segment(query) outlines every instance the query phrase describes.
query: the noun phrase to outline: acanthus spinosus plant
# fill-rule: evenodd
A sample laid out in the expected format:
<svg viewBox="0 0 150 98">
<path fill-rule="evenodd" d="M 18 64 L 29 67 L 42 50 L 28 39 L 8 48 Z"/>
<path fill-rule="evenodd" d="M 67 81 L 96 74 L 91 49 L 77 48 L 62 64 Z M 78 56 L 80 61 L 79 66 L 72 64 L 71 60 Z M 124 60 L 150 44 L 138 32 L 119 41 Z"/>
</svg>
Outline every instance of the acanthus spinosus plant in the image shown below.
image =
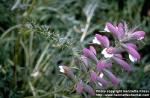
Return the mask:
<svg viewBox="0 0 150 98">
<path fill-rule="evenodd" d="M 136 41 L 142 40 L 144 38 L 145 34 L 145 32 L 143 31 L 136 31 L 135 29 L 131 30 L 128 29 L 126 23 L 119 23 L 118 25 L 114 25 L 109 22 L 107 22 L 104 30 L 107 32 L 109 32 L 113 36 L 115 41 L 114 44 L 115 45 L 111 45 L 109 40 L 107 36 L 98 34 L 96 34 L 93 40 L 93 43 L 96 44 L 101 45 L 103 49 L 102 49 L 101 53 L 103 57 L 99 59 L 98 57 L 97 59 L 97 54 L 96 49 L 92 46 L 83 49 L 83 52 L 80 58 L 80 66 L 81 74 L 78 76 L 73 73 L 72 69 L 66 66 L 59 66 L 60 70 L 60 72 L 64 73 L 66 75 L 75 82 L 75 89 L 77 93 L 87 93 L 92 96 L 96 95 L 95 94 L 95 89 L 105 89 L 112 83 L 114 86 L 119 84 L 120 83 L 120 79 L 112 72 L 112 65 L 117 66 L 115 65 L 120 65 L 122 69 L 123 69 L 128 72 L 130 72 L 132 69 L 131 65 L 127 62 L 127 58 L 123 57 L 122 54 L 123 52 L 128 54 L 131 61 L 131 62 L 135 62 L 141 59 L 140 55 L 137 51 Z"/>
</svg>

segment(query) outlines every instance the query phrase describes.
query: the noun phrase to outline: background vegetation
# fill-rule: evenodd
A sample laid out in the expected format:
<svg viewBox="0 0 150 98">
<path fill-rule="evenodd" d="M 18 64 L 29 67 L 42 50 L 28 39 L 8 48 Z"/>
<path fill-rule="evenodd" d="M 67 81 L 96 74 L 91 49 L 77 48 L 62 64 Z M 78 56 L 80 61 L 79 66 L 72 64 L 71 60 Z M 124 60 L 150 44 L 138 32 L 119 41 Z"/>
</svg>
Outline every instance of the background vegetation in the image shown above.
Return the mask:
<svg viewBox="0 0 150 98">
<path fill-rule="evenodd" d="M 0 0 L 0 98 L 80 98 L 83 96 L 77 95 L 74 89 L 74 86 L 70 80 L 59 72 L 58 66 L 62 64 L 73 67 L 76 67 L 75 58 L 79 56 L 81 53 L 82 48 L 88 46 L 91 42 L 95 33 L 104 29 L 105 23 L 108 21 L 115 23 L 122 21 L 126 21 L 128 23 L 129 27 L 133 27 L 137 26 L 146 32 L 146 37 L 143 42 L 138 43 L 140 53 L 142 57 L 141 61 L 131 65 L 134 65 L 134 71 L 128 74 L 117 68 L 115 68 L 115 72 L 122 80 L 121 84 L 117 89 L 150 89 L 150 74 L 149 76 L 150 68 L 150 51 L 149 53 L 150 45 L 149 43 L 150 39 L 150 15 L 142 18 L 141 11 L 145 0 Z M 85 37 L 82 32 L 86 32 Z M 96 48 L 100 51 L 102 50 L 100 49 Z M 116 89 L 115 87 L 110 89 Z"/>
</svg>

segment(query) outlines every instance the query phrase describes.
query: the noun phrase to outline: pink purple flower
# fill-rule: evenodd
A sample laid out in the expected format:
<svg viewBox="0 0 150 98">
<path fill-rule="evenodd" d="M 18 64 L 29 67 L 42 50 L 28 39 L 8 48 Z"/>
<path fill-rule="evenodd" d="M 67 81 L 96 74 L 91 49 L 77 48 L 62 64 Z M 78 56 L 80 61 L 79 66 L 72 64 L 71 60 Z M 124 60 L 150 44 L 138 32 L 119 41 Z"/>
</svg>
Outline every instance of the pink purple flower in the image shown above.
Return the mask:
<svg viewBox="0 0 150 98">
<path fill-rule="evenodd" d="M 96 51 L 94 47 L 92 46 L 90 46 L 89 50 L 90 48 L 90 52 L 91 50 L 96 56 Z"/>
<path fill-rule="evenodd" d="M 95 35 L 97 40 L 100 42 L 103 47 L 109 47 L 109 41 L 107 37 L 105 36 L 99 35 L 101 34 L 97 34 Z"/>
<path fill-rule="evenodd" d="M 131 43 L 126 43 L 126 45 L 135 49 L 137 49 L 137 46 L 135 44 Z"/>
<path fill-rule="evenodd" d="M 89 49 L 85 48 L 83 50 L 83 54 L 84 56 L 93 60 L 96 62 L 98 61 L 96 55 L 95 56 L 96 51 L 95 51 L 94 47 L 93 47 Z"/>
<path fill-rule="evenodd" d="M 108 32 L 110 32 L 115 36 L 113 37 L 118 37 L 116 38 L 121 39 L 123 37 L 125 33 L 124 29 L 124 25 L 121 23 L 118 24 L 118 26 L 113 25 L 109 22 L 107 22 L 104 30 Z"/>
<path fill-rule="evenodd" d="M 132 57 L 136 58 L 138 61 L 140 58 L 140 54 L 131 46 L 125 44 L 121 45 L 124 47 L 122 48 L 125 48 L 127 52 L 131 55 L 132 55 Z"/>
<path fill-rule="evenodd" d="M 104 30 L 111 33 L 113 36 L 115 41 L 114 42 L 111 46 L 110 44 L 111 44 L 107 36 L 98 34 L 96 34 L 93 40 L 93 43 L 96 44 L 101 45 L 103 49 L 102 48 L 101 54 L 105 57 L 98 59 L 96 55 L 98 54 L 96 50 L 93 46 L 91 46 L 88 48 L 84 48 L 82 52 L 83 52 L 83 55 L 81 55 L 80 61 L 80 68 L 77 68 L 84 74 L 79 74 L 78 73 L 79 77 L 74 75 L 73 71 L 68 67 L 66 66 L 59 66 L 61 72 L 68 76 L 70 78 L 75 80 L 76 81 L 72 81 L 76 83 L 75 88 L 77 93 L 81 94 L 81 93 L 85 92 L 90 95 L 93 96 L 95 95 L 95 91 L 93 88 L 93 87 L 98 86 L 98 88 L 103 88 L 108 87 L 109 82 L 107 81 L 109 80 L 111 81 L 113 85 L 117 85 L 120 83 L 120 79 L 115 75 L 111 68 L 112 68 L 112 64 L 117 64 L 121 66 L 124 70 L 128 71 L 128 72 L 132 70 L 132 66 L 125 60 L 123 53 L 127 53 L 129 56 L 129 58 L 133 63 L 141 58 L 139 53 L 137 51 L 138 48 L 135 43 L 136 41 L 144 39 L 145 33 L 144 31 L 135 31 L 135 29 L 129 30 L 128 31 L 127 24 L 125 23 L 120 23 L 116 25 L 111 24 L 113 23 L 107 22 Z M 91 62 L 92 59 L 95 62 Z M 84 82 L 83 84 L 83 80 L 84 78 Z"/>
<path fill-rule="evenodd" d="M 112 63 L 109 61 L 103 60 L 99 60 L 96 66 L 96 69 L 99 71 L 101 71 L 105 68 L 111 68 L 112 67 Z"/>
<path fill-rule="evenodd" d="M 145 36 L 145 32 L 143 31 L 136 31 L 132 33 L 131 36 L 133 38 L 137 39 L 138 40 L 142 40 L 144 37 Z"/>
<path fill-rule="evenodd" d="M 60 67 L 59 65 L 60 71 L 61 72 L 63 73 L 73 80 L 75 80 L 75 76 L 72 70 L 68 67 L 63 65 L 64 66 L 61 65 Z"/>
</svg>

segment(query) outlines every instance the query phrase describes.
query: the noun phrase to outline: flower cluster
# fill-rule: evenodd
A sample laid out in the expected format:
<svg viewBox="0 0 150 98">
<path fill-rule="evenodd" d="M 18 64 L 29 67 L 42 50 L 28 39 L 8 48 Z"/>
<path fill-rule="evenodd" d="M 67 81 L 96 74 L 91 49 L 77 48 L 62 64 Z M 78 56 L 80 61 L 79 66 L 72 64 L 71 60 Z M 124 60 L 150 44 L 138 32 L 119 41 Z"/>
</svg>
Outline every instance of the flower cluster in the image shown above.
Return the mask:
<svg viewBox="0 0 150 98">
<path fill-rule="evenodd" d="M 96 34 L 93 40 L 93 43 L 102 46 L 103 50 L 102 48 L 101 55 L 102 55 L 100 59 L 98 58 L 97 57 L 97 53 L 96 49 L 92 46 L 83 49 L 83 53 L 80 58 L 81 64 L 80 62 L 81 66 L 80 68 L 82 73 L 83 73 L 82 76 L 78 77 L 74 75 L 70 68 L 66 66 L 58 66 L 60 67 L 60 71 L 66 74 L 70 78 L 75 80 L 75 88 L 78 93 L 83 93 L 85 92 L 89 94 L 90 95 L 95 95 L 95 91 L 94 88 L 102 89 L 108 87 L 110 83 L 109 80 L 110 80 L 113 85 L 117 85 L 120 83 L 120 79 L 112 72 L 112 66 L 116 65 L 120 65 L 122 69 L 123 69 L 128 72 L 130 72 L 132 69 L 131 65 L 128 63 L 124 56 L 122 56 L 122 53 L 126 53 L 129 55 L 129 59 L 133 62 L 140 60 L 140 55 L 137 51 L 137 48 L 136 41 L 144 39 L 145 33 L 144 31 L 136 31 L 135 29 L 131 30 L 128 29 L 126 23 L 119 23 L 118 25 L 114 25 L 109 22 L 107 22 L 104 30 L 112 35 L 115 41 L 113 42 L 115 42 L 112 46 L 108 37 L 104 35 Z"/>
</svg>

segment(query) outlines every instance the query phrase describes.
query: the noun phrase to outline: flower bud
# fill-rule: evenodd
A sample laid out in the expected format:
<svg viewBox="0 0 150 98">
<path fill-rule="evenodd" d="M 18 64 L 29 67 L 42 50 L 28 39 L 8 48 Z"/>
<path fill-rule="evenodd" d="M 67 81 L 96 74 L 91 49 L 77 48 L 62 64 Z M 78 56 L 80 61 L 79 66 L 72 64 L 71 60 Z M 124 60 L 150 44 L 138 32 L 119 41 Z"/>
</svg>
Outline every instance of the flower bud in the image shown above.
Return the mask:
<svg viewBox="0 0 150 98">
<path fill-rule="evenodd" d="M 102 36 L 102 35 L 97 34 L 95 35 L 97 39 L 101 44 L 103 47 L 109 47 L 109 40 L 106 36 Z"/>
<path fill-rule="evenodd" d="M 126 51 L 130 54 L 135 58 L 138 60 L 140 59 L 140 54 L 132 47 L 128 45 L 125 44 L 121 45 L 126 49 Z"/>
<path fill-rule="evenodd" d="M 126 43 L 126 45 L 135 49 L 137 49 L 137 46 L 135 44 L 131 43 Z"/>
<path fill-rule="evenodd" d="M 118 27 L 113 25 L 109 22 L 107 22 L 105 27 L 105 31 L 106 30 L 112 33 L 115 37 L 119 38 Z"/>
<path fill-rule="evenodd" d="M 97 63 L 96 68 L 97 70 L 101 72 L 104 68 L 111 68 L 112 67 L 112 63 L 109 61 L 103 60 L 101 60 Z"/>
<path fill-rule="evenodd" d="M 73 72 L 69 67 L 65 66 L 59 66 L 60 70 L 60 72 L 62 72 L 63 73 L 74 81 L 75 81 L 75 76 Z"/>
<path fill-rule="evenodd" d="M 96 56 L 95 56 L 94 52 L 86 48 L 84 48 L 83 51 L 83 55 L 86 56 L 86 57 L 91 59 L 95 61 L 96 63 L 98 61 Z"/>
<path fill-rule="evenodd" d="M 130 35 L 132 36 L 130 37 L 134 38 L 138 40 L 142 40 L 144 38 L 145 34 L 145 32 L 143 31 L 136 31 Z"/>
<path fill-rule="evenodd" d="M 89 50 L 90 48 L 90 52 L 91 50 L 96 56 L 96 51 L 94 47 L 92 46 L 90 46 Z"/>
<path fill-rule="evenodd" d="M 118 32 L 119 36 L 118 34 L 119 38 L 119 39 L 123 38 L 125 34 L 125 29 L 123 24 L 121 23 L 119 23 L 118 26 Z"/>
</svg>

